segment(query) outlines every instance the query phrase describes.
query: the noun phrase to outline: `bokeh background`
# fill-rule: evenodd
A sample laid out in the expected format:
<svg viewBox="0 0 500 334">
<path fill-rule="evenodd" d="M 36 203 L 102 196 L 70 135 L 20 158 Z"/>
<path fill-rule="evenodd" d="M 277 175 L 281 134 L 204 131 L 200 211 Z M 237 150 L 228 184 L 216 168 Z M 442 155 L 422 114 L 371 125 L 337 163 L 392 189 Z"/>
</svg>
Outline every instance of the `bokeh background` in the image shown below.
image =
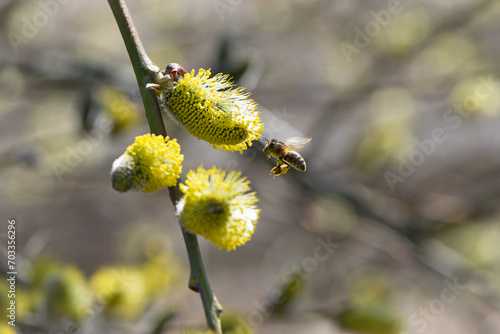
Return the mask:
<svg viewBox="0 0 500 334">
<path fill-rule="evenodd" d="M 294 170 L 273 180 L 269 173 L 274 161 L 266 161 L 260 142 L 242 154 L 217 151 L 165 119 L 168 135 L 178 139 L 185 157 L 184 173 L 201 165 L 240 169 L 249 179 L 260 200 L 261 217 L 252 240 L 229 254 L 200 239 L 204 259 L 214 291 L 224 308 L 226 333 L 498 333 L 500 329 L 500 62 L 500 2 L 494 0 L 336 1 L 147 0 L 128 3 L 146 51 L 160 68 L 177 61 L 188 70 L 203 68 L 231 74 L 259 105 L 265 125 L 264 137 L 284 140 L 293 136 L 312 137 L 311 144 L 301 152 L 309 165 L 305 174 Z M 17 333 L 177 333 L 204 328 L 204 315 L 199 296 L 187 289 L 188 262 L 181 233 L 166 189 L 153 194 L 117 193 L 111 187 L 109 171 L 112 163 L 138 135 L 149 132 L 139 93 L 125 48 L 107 1 L 46 0 L 0 1 L 0 172 L 1 252 L 6 255 L 8 220 L 17 222 Z M 7 285 L 2 282 L 1 308 L 8 304 Z M 7 271 L 6 256 L 1 257 L 2 275 Z M 2 333 L 12 329 L 0 324 Z"/>
</svg>

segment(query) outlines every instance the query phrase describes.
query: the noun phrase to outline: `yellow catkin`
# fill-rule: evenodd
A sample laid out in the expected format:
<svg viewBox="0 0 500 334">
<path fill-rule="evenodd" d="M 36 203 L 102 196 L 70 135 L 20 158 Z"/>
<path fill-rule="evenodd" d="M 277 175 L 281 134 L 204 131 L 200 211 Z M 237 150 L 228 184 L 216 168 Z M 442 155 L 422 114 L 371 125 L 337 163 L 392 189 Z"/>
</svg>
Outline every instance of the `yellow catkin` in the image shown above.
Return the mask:
<svg viewBox="0 0 500 334">
<path fill-rule="evenodd" d="M 182 171 L 182 164 L 184 157 L 180 152 L 180 146 L 175 139 L 169 140 L 169 137 L 157 136 L 153 134 L 148 134 L 136 137 L 135 142 L 127 148 L 126 152 L 113 163 L 112 172 L 112 184 L 115 190 L 122 192 L 133 190 L 145 192 L 153 192 L 163 188 L 176 185 L 178 179 Z"/>
<path fill-rule="evenodd" d="M 177 214 L 184 226 L 192 232 L 203 236 L 221 249 L 224 248 L 228 251 L 232 250 L 248 241 L 253 233 L 261 210 L 255 205 L 258 201 L 254 192 L 250 192 L 249 181 L 238 172 L 221 170 L 214 167 L 208 170 L 199 167 L 197 171 L 189 171 L 185 184 L 180 184 L 180 189 L 185 195 L 177 207 Z"/>
<path fill-rule="evenodd" d="M 173 85 L 165 90 L 165 103 L 167 108 L 177 121 L 198 139 L 205 140 L 216 149 L 220 148 L 226 151 L 241 151 L 252 145 L 252 141 L 260 138 L 263 130 L 263 124 L 259 118 L 260 113 L 256 110 L 257 104 L 249 98 L 250 93 L 244 93 L 244 89 L 240 87 L 236 88 L 227 75 L 218 74 L 210 79 L 210 70 L 200 69 L 196 77 L 193 71 L 186 74 Z"/>
</svg>

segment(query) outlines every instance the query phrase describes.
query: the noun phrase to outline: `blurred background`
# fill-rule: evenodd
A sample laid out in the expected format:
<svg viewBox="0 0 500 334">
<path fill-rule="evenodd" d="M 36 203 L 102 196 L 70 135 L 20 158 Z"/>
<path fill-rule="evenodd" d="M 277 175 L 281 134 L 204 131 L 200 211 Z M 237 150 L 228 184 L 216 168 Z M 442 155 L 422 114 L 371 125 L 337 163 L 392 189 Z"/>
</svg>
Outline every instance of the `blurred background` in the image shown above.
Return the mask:
<svg viewBox="0 0 500 334">
<path fill-rule="evenodd" d="M 165 119 L 168 136 L 178 139 L 184 155 L 183 174 L 201 165 L 240 169 L 249 179 L 260 200 L 261 216 L 253 240 L 229 254 L 200 239 L 205 264 L 213 288 L 223 308 L 224 333 L 498 333 L 500 329 L 500 61 L 500 2 L 494 0 L 350 1 L 325 1 L 147 0 L 128 4 L 141 39 L 153 62 L 162 68 L 175 61 L 189 70 L 203 68 L 232 75 L 257 101 L 265 125 L 264 136 L 284 141 L 291 136 L 312 137 L 311 144 L 301 152 L 309 167 L 304 173 L 293 170 L 274 179 L 268 174 L 275 162 L 266 160 L 260 142 L 242 154 L 216 151 Z M 135 139 L 149 130 L 128 55 L 107 1 L 1 0 L 0 5 L 0 191 L 2 274 L 7 273 L 7 220 L 16 221 L 17 309 L 17 333 L 177 333 L 204 328 L 204 316 L 199 296 L 187 289 L 189 269 L 184 243 L 167 190 L 151 194 L 114 192 L 109 173 L 112 163 Z M 4 311 L 8 304 L 6 280 L 2 280 L 0 302 Z M 14 332 L 2 322 L 0 333 Z"/>
</svg>

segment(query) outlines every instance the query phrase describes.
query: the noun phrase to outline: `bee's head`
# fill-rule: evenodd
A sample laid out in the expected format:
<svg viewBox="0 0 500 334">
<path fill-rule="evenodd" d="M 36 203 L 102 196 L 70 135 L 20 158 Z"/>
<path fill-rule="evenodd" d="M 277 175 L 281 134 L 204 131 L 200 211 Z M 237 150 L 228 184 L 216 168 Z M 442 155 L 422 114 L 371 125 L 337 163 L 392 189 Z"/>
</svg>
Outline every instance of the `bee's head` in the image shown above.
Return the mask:
<svg viewBox="0 0 500 334">
<path fill-rule="evenodd" d="M 274 149 L 277 142 L 277 140 L 275 139 L 268 140 L 268 139 L 263 137 L 262 139 L 266 140 L 267 142 L 263 150 L 263 152 L 268 152 L 273 150 Z"/>
</svg>

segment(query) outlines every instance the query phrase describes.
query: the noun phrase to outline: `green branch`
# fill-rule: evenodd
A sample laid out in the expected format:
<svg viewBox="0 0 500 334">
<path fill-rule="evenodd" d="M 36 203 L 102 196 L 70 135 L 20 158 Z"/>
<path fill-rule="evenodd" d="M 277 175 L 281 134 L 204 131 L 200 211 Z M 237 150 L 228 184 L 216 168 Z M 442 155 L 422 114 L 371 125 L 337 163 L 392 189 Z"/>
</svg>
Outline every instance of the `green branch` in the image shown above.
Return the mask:
<svg viewBox="0 0 500 334">
<path fill-rule="evenodd" d="M 146 84 L 155 83 L 155 78 L 160 70 L 149 58 L 141 42 L 124 0 L 108 0 L 109 3 L 127 49 L 136 77 L 139 87 L 151 133 L 159 135 L 167 136 L 163 121 L 160 107 L 154 91 L 146 88 Z M 181 224 L 181 228 L 186 246 L 190 264 L 190 269 L 189 288 L 195 291 L 199 292 L 204 309 L 208 328 L 217 333 L 222 333 L 219 314 L 222 312 L 222 308 L 218 302 L 211 288 L 203 263 L 198 243 L 197 236 L 186 229 Z M 174 206 L 178 203 L 182 196 L 179 187 L 180 179 L 176 186 L 168 188 L 171 200 Z"/>
<path fill-rule="evenodd" d="M 154 92 L 146 88 L 147 83 L 153 83 L 156 76 L 160 69 L 152 63 L 143 46 L 124 0 L 108 0 L 128 52 L 136 77 L 145 109 L 148 122 L 150 126 L 151 132 L 157 135 L 166 135 L 166 131 L 163 122 L 161 114 L 161 110 Z"/>
<path fill-rule="evenodd" d="M 200 293 L 203 305 L 208 327 L 218 333 L 222 333 L 219 316 L 222 311 L 222 307 L 219 303 L 211 288 L 209 280 L 204 268 L 199 247 L 198 245 L 197 236 L 181 226 L 183 233 L 190 261 L 190 276 L 188 286 L 192 290 Z M 196 245 L 196 247 L 192 247 L 191 245 Z"/>
</svg>

